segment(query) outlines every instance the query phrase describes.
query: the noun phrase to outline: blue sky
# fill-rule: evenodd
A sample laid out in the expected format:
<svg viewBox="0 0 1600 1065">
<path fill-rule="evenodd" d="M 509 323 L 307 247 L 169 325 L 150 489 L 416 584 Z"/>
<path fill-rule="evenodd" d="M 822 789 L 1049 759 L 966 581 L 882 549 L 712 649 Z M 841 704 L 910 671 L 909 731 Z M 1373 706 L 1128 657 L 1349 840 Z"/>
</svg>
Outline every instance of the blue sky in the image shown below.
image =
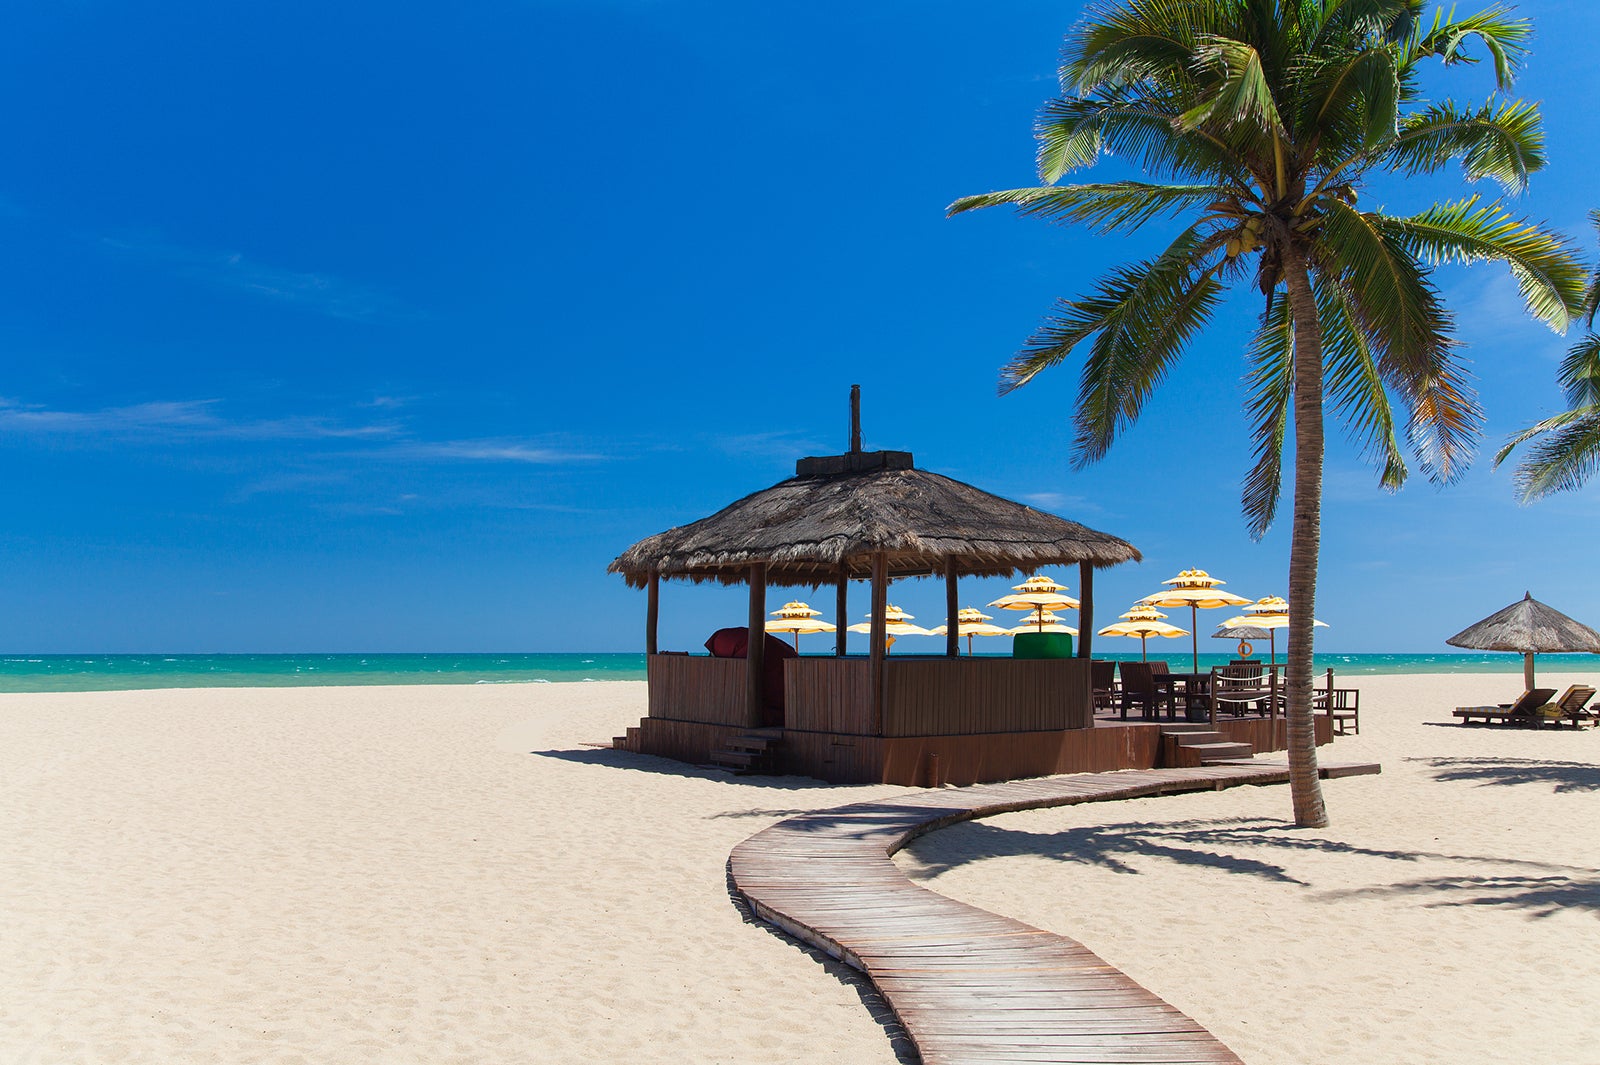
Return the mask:
<svg viewBox="0 0 1600 1065">
<path fill-rule="evenodd" d="M 1236 502 L 1250 453 L 1241 406 L 1242 346 L 1257 304 L 1234 300 L 1109 459 L 1082 473 L 1068 465 L 1073 369 L 997 398 L 997 370 L 1049 308 L 1171 231 L 1112 240 L 994 212 L 949 220 L 942 210 L 957 195 L 1031 183 L 1033 113 L 1053 92 L 1057 50 L 1081 5 L 915 3 L 776 5 L 693 2 L 485 2 L 448 9 L 370 4 L 77 3 L 12 9 L 0 59 L 8 163 L 0 174 L 0 444 L 8 505 L 0 510 L 0 648 L 8 651 L 635 650 L 642 646 L 643 598 L 604 570 L 625 546 L 792 474 L 795 457 L 844 448 L 848 385 L 863 385 L 866 446 L 913 450 L 919 464 L 1126 537 L 1147 561 L 1103 572 L 1096 583 L 1101 624 L 1183 567 L 1204 566 L 1250 597 L 1285 591 L 1287 520 L 1255 544 Z M 1567 341 L 1528 321 L 1503 270 L 1442 271 L 1486 408 L 1485 453 L 1465 481 L 1441 492 L 1421 478 L 1389 497 L 1335 429 L 1329 450 L 1319 649 L 1424 651 L 1524 592 L 1600 624 L 1596 488 L 1524 509 L 1486 459 L 1499 439 L 1561 406 L 1553 375 Z M 1539 34 L 1518 94 L 1544 103 L 1551 162 L 1520 206 L 1596 251 L 1584 214 L 1600 205 L 1593 54 L 1600 15 L 1587 1 L 1521 3 Z M 711 628 L 744 620 L 743 591 L 669 585 L 663 596 L 663 645 L 696 647 Z M 1454 179 L 1379 187 L 1376 200 L 1401 211 L 1462 191 Z M 932 625 L 943 607 L 939 584 L 909 581 L 890 598 Z M 1439 84 L 1462 100 L 1488 94 L 1487 75 L 1470 69 Z M 971 581 L 962 602 L 993 600 L 1008 582 Z"/>
</svg>

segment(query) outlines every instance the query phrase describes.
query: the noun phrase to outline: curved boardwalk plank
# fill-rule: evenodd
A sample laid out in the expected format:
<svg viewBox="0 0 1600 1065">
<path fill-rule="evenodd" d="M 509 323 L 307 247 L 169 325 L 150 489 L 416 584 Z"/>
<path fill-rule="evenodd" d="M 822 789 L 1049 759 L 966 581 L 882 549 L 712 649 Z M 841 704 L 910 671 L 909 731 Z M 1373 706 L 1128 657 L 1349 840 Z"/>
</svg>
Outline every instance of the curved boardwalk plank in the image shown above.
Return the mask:
<svg viewBox="0 0 1600 1065">
<path fill-rule="evenodd" d="M 792 817 L 744 841 L 731 853 L 729 871 L 736 888 L 760 918 L 867 973 L 890 1004 L 928 1065 L 1010 1062 L 1045 1062 L 1167 1065 L 1237 1062 L 1241 1059 L 1201 1026 L 1078 943 L 943 896 L 911 883 L 888 857 L 921 833 L 971 818 L 1024 809 L 1287 781 L 1286 766 L 1219 765 L 1196 769 L 1170 769 L 1074 775 L 934 791 L 889 802 L 864 803 Z M 1350 767 L 1344 772 L 1377 772 L 1376 766 Z"/>
</svg>

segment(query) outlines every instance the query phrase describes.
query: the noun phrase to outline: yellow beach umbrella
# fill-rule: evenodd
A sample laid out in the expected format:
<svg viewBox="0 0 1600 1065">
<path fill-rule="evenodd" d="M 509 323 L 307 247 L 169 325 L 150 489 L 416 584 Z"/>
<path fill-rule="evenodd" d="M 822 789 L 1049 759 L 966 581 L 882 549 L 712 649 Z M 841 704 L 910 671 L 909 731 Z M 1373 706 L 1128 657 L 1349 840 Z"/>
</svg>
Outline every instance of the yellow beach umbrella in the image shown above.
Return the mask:
<svg viewBox="0 0 1600 1065">
<path fill-rule="evenodd" d="M 1035 631 L 1063 631 L 1059 629 L 1046 629 L 1043 615 L 1051 611 L 1068 609 L 1077 610 L 1080 605 L 1078 600 L 1065 594 L 1066 586 L 1062 585 L 1045 575 L 1040 574 L 1029 578 L 1017 586 L 1013 586 L 1015 594 L 1004 596 L 987 605 L 1009 610 L 1025 610 L 1034 612 Z"/>
<path fill-rule="evenodd" d="M 795 647 L 798 651 L 798 635 L 837 631 L 834 624 L 820 620 L 820 612 L 811 608 L 804 602 L 792 601 L 784 604 L 779 610 L 771 612 L 777 620 L 766 622 L 764 628 L 767 633 L 787 633 L 792 634 Z"/>
<path fill-rule="evenodd" d="M 1250 627 L 1266 630 L 1269 638 L 1270 663 L 1275 664 L 1275 630 L 1288 627 L 1289 622 L 1287 601 L 1281 597 L 1273 596 L 1262 598 L 1244 608 L 1244 613 L 1223 623 L 1225 628 Z M 1326 623 L 1313 619 L 1313 627 L 1328 627 Z"/>
<path fill-rule="evenodd" d="M 1038 632 L 1065 633 L 1076 636 L 1079 630 L 1065 624 L 1052 612 L 1040 609 L 1024 624 L 1007 631 L 1012 634 L 1018 634 Z"/>
<path fill-rule="evenodd" d="M 1119 616 L 1127 620 L 1110 625 L 1098 631 L 1098 635 L 1141 638 L 1141 661 L 1147 661 L 1147 639 L 1151 636 L 1166 638 L 1180 638 L 1190 632 L 1160 620 L 1168 616 L 1153 607 L 1136 605 Z"/>
<path fill-rule="evenodd" d="M 910 620 L 915 616 L 890 603 L 885 610 L 885 631 L 892 645 L 892 638 L 907 635 L 915 635 L 928 636 L 933 634 L 930 630 L 911 624 Z M 869 621 L 848 626 L 847 632 L 871 633 L 871 612 L 866 615 Z"/>
<path fill-rule="evenodd" d="M 1197 610 L 1230 606 L 1244 606 L 1252 601 L 1219 588 L 1225 582 L 1212 577 L 1205 570 L 1191 569 L 1181 572 L 1178 576 L 1163 582 L 1168 589 L 1139 599 L 1138 604 L 1156 607 L 1189 607 L 1191 611 L 1191 631 L 1197 629 Z M 1198 673 L 1198 636 L 1193 635 L 1193 671 Z"/>
<path fill-rule="evenodd" d="M 1011 635 L 1010 630 L 989 623 L 992 616 L 982 614 L 977 608 L 968 607 L 958 610 L 958 635 L 967 638 L 970 656 L 973 652 L 972 639 L 976 636 L 990 636 Z M 948 632 L 948 624 L 938 626 L 931 630 L 932 634 L 942 636 Z"/>
</svg>

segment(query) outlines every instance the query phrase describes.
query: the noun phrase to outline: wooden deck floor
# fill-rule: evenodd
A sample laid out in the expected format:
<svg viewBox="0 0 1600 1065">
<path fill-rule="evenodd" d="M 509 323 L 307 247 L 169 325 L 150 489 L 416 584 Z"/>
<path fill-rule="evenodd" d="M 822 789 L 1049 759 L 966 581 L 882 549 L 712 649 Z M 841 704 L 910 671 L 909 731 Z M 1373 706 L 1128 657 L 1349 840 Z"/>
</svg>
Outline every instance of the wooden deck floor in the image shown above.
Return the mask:
<svg viewBox="0 0 1600 1065">
<path fill-rule="evenodd" d="M 1240 1062 L 1239 1058 L 1202 1026 L 1075 941 L 953 900 L 913 884 L 888 858 L 917 835 L 960 821 L 1015 810 L 1287 781 L 1287 765 L 1257 764 L 1073 775 L 935 791 L 890 802 L 865 803 L 790 818 L 742 842 L 729 858 L 732 883 L 760 918 L 867 973 L 890 1004 L 927 1065 L 1027 1062 L 1105 1063 L 1111 1065 Z M 1376 765 L 1323 766 L 1324 776 L 1378 772 Z"/>
</svg>

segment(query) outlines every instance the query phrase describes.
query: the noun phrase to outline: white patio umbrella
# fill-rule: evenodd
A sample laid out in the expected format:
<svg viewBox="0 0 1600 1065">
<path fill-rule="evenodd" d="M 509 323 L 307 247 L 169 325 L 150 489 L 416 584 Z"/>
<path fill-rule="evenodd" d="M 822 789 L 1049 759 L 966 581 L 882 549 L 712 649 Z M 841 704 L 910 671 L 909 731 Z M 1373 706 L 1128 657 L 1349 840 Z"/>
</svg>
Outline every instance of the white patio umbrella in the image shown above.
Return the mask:
<svg viewBox="0 0 1600 1065">
<path fill-rule="evenodd" d="M 885 611 L 885 631 L 892 645 L 892 638 L 907 635 L 933 636 L 930 630 L 911 624 L 910 620 L 914 617 L 895 605 L 887 604 Z M 868 621 L 848 626 L 846 631 L 862 633 L 871 633 L 871 612 L 866 615 Z"/>
<path fill-rule="evenodd" d="M 1046 575 L 1040 574 L 1029 578 L 1017 586 L 1013 586 L 1015 594 L 1004 596 L 987 605 L 1003 609 L 1034 611 L 1035 631 L 1065 631 L 1062 629 L 1047 629 L 1044 615 L 1054 610 L 1079 609 L 1079 600 L 1065 594 L 1067 588 Z"/>
<path fill-rule="evenodd" d="M 1188 606 L 1191 610 L 1191 632 L 1195 632 L 1193 639 L 1193 672 L 1198 673 L 1198 661 L 1197 610 L 1228 606 L 1244 606 L 1252 601 L 1219 588 L 1225 582 L 1211 577 L 1205 570 L 1189 569 L 1162 583 L 1171 586 L 1168 590 L 1147 596 L 1139 600 L 1140 604 L 1158 607 L 1177 607 Z"/>
<path fill-rule="evenodd" d="M 1039 632 L 1058 633 L 1064 633 L 1076 636 L 1079 630 L 1065 624 L 1053 613 L 1047 610 L 1038 610 L 1035 615 L 1023 624 L 1009 630 L 1009 634 L 1019 634 Z"/>
<path fill-rule="evenodd" d="M 973 654 L 972 641 L 975 636 L 990 636 L 1011 635 L 1010 630 L 989 623 L 991 616 L 982 614 L 977 608 L 965 607 L 958 610 L 958 635 L 967 638 L 969 655 Z M 932 634 L 942 636 L 948 632 L 948 623 L 931 629 Z"/>
<path fill-rule="evenodd" d="M 1137 605 L 1120 615 L 1125 620 L 1098 630 L 1098 635 L 1137 638 L 1141 639 L 1141 661 L 1147 661 L 1147 639 L 1151 636 L 1166 638 L 1180 638 L 1190 632 L 1162 621 L 1167 615 L 1150 606 Z"/>
<path fill-rule="evenodd" d="M 792 633 L 795 648 L 798 652 L 798 635 L 837 631 L 834 624 L 820 620 L 820 613 L 804 602 L 792 601 L 783 605 L 779 610 L 771 612 L 776 619 L 765 623 L 765 631 L 769 633 Z"/>
<path fill-rule="evenodd" d="M 1275 665 L 1275 631 L 1289 626 L 1288 605 L 1284 598 L 1275 596 L 1261 598 L 1245 608 L 1242 614 L 1223 623 L 1224 628 L 1250 627 L 1265 630 L 1269 639 L 1269 663 Z M 1328 627 L 1327 623 L 1313 619 L 1313 627 Z"/>
</svg>

